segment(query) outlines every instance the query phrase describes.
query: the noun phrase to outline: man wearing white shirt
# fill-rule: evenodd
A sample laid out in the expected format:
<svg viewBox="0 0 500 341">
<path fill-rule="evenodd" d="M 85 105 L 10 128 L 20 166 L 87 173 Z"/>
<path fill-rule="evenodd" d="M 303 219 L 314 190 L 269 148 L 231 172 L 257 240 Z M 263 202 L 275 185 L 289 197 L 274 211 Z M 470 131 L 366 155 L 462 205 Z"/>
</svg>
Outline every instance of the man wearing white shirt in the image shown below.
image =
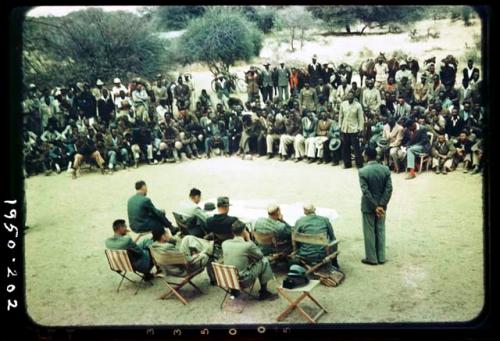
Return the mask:
<svg viewBox="0 0 500 341">
<path fill-rule="evenodd" d="M 128 90 L 121 82 L 119 78 L 115 78 L 113 82 L 114 84 L 112 91 L 113 100 L 120 96 L 120 91 L 124 91 L 125 94 L 128 94 Z"/>
<path fill-rule="evenodd" d="M 126 96 L 126 91 L 122 90 L 121 89 L 118 96 L 116 96 L 114 101 L 116 108 L 116 119 L 118 119 L 123 116 L 125 116 L 130 117 L 129 114 L 132 109 L 133 111 L 133 103 L 130 97 Z"/>
<path fill-rule="evenodd" d="M 388 72 L 389 70 L 387 65 L 384 61 L 383 58 L 378 58 L 378 63 L 375 64 L 375 70 L 376 74 L 375 79 L 375 87 L 380 90 L 384 88 L 384 87 L 387 82 L 388 76 Z"/>
<path fill-rule="evenodd" d="M 181 215 L 187 220 L 191 220 L 191 222 L 188 222 L 188 230 L 189 234 L 202 238 L 205 234 L 205 229 L 208 216 L 205 211 L 201 209 L 198 205 L 201 200 L 201 191 L 196 188 L 191 188 L 189 195 L 189 200 L 184 201 L 180 203 L 178 208 L 175 212 Z"/>
<path fill-rule="evenodd" d="M 146 122 L 149 122 L 148 105 L 149 97 L 145 88 L 144 84 L 140 83 L 137 83 L 137 87 L 132 93 L 132 97 L 134 104 L 136 116 Z"/>
<path fill-rule="evenodd" d="M 404 61 L 403 60 L 400 64 L 400 70 L 397 71 L 395 77 L 396 83 L 400 83 L 401 79 L 406 76 L 408 80 L 413 78 L 413 76 L 411 72 L 408 68 L 407 63 Z"/>
<path fill-rule="evenodd" d="M 374 83 L 373 79 L 366 79 L 366 86 L 363 90 L 362 95 L 362 104 L 364 110 L 368 110 L 372 113 L 376 113 L 379 112 L 381 101 L 380 91 L 374 87 Z"/>
<path fill-rule="evenodd" d="M 158 118 L 158 122 L 160 123 L 165 121 L 164 115 L 168 112 L 167 103 L 166 99 L 162 99 L 159 101 L 159 105 L 156 108 L 156 113 Z"/>
<path fill-rule="evenodd" d="M 351 86 L 350 86 L 345 78 L 342 78 L 341 83 L 341 84 L 337 89 L 335 97 L 335 102 L 337 110 L 343 101 L 347 100 L 347 95 L 351 89 Z"/>
</svg>

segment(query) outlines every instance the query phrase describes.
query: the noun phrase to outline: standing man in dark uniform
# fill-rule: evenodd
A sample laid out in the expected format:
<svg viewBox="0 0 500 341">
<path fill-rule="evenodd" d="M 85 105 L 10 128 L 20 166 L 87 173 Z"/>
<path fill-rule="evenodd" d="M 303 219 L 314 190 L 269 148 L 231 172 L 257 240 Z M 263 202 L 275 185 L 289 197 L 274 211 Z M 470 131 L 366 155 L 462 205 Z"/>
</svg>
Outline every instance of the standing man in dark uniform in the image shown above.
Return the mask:
<svg viewBox="0 0 500 341">
<path fill-rule="evenodd" d="M 385 263 L 385 212 L 392 193 L 391 173 L 388 167 L 380 164 L 376 161 L 377 153 L 375 148 L 367 147 L 365 150 L 364 155 L 367 162 L 366 166 L 359 170 L 359 175 L 360 185 L 362 193 L 361 208 L 363 219 L 363 228 L 365 251 L 366 257 L 361 261 L 365 264 L 374 265 Z"/>
<path fill-rule="evenodd" d="M 315 53 L 312 58 L 312 63 L 308 65 L 309 81 L 310 86 L 314 88 L 318 85 L 318 82 L 321 77 L 322 79 L 323 72 L 321 64 L 317 62 L 317 56 Z"/>
<path fill-rule="evenodd" d="M 173 234 L 176 232 L 170 221 L 166 218 L 164 210 L 160 210 L 155 207 L 150 199 L 146 197 L 147 193 L 147 187 L 145 182 L 141 180 L 135 183 L 136 194 L 129 198 L 127 205 L 128 216 L 131 229 L 137 233 L 147 232 L 151 231 L 152 232 L 156 231 L 163 232 L 165 227 L 170 228 Z"/>
</svg>

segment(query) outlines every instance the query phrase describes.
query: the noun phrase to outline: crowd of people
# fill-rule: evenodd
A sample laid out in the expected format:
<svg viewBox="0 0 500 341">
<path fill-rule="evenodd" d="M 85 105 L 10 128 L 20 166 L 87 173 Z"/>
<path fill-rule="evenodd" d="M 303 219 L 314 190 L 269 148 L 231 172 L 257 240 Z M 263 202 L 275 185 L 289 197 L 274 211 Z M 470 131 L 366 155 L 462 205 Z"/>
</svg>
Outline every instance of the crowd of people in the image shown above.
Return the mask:
<svg viewBox="0 0 500 341">
<path fill-rule="evenodd" d="M 435 172 L 445 174 L 463 164 L 463 172 L 479 173 L 484 166 L 483 149 L 485 105 L 484 87 L 479 70 L 470 59 L 462 72 L 461 82 L 457 82 L 458 62 L 451 54 L 436 65 L 435 58 L 423 62 L 421 67 L 416 59 L 388 60 L 382 54 L 359 69 L 361 83 L 352 81 L 352 67 L 346 64 L 319 63 L 316 55 L 306 68 L 288 68 L 283 62 L 273 68 L 266 62 L 262 68 L 251 67 L 245 74 L 247 97 L 245 103 L 241 100 L 231 83 L 222 76 L 216 78 L 214 94 L 204 89 L 198 94 L 190 75 L 182 74 L 174 81 L 168 81 L 161 73 L 153 83 L 140 78 L 132 79 L 126 86 L 116 77 L 108 88 L 99 78 L 94 85 L 79 83 L 39 91 L 35 84 L 28 85 L 22 105 L 24 128 L 23 134 L 25 175 L 67 171 L 77 177 L 82 163 L 96 164 L 104 174 L 126 167 L 179 161 L 215 155 L 266 156 L 299 162 L 343 164 L 344 168 L 351 168 L 353 159 L 358 168 L 364 166 L 360 151 L 367 146 L 377 148 L 379 160 L 396 172 L 408 170 L 408 179 L 415 178 L 419 158 L 426 156 Z"/>
<path fill-rule="evenodd" d="M 250 223 L 229 215 L 231 203 L 228 197 L 222 196 L 217 198 L 216 209 L 215 203 L 207 202 L 203 208 L 199 206 L 202 192 L 195 188 L 191 189 L 188 200 L 179 204 L 174 213 L 180 215 L 185 223 L 183 227 L 175 226 L 166 218 L 164 210 L 157 209 L 147 196 L 148 189 L 145 181 L 138 181 L 135 185 L 136 193 L 127 202 L 128 218 L 131 230 L 136 233 L 151 232 L 152 237 L 145 237 L 136 243 L 128 234 L 129 230 L 125 219 L 117 219 L 113 224 L 114 235 L 106 240 L 105 244 L 108 249 L 119 250 L 127 250 L 134 269 L 144 274 L 146 280 L 151 280 L 158 274 L 179 276 L 186 272 L 206 267 L 211 285 L 217 285 L 211 261 L 236 266 L 240 277 L 240 283 L 243 288 L 250 287 L 258 278 L 260 283 L 259 300 L 277 299 L 277 295 L 268 290 L 267 283 L 274 275 L 269 260 L 266 256 L 279 252 L 284 252 L 289 256 L 292 251 L 292 230 L 307 234 L 325 233 L 330 242 L 335 240 L 333 228 L 328 218 L 317 215 L 313 204 L 304 205 L 304 216 L 298 219 L 293 226 L 287 223 L 278 205 L 272 204 L 268 206 L 266 215 Z M 302 261 L 312 265 L 321 262 L 327 255 L 324 246 L 297 243 L 297 251 L 289 261 L 300 265 Z M 150 247 L 158 254 L 174 251 L 181 251 L 189 262 L 188 269 L 184 266 L 158 267 L 156 274 L 152 273 L 154 265 Z M 253 239 L 253 232 L 272 233 L 276 239 L 275 246 L 261 245 Z M 329 264 L 324 264 L 327 269 L 339 270 L 338 258 L 333 258 Z M 240 292 L 233 290 L 232 294 L 237 297 Z"/>
</svg>

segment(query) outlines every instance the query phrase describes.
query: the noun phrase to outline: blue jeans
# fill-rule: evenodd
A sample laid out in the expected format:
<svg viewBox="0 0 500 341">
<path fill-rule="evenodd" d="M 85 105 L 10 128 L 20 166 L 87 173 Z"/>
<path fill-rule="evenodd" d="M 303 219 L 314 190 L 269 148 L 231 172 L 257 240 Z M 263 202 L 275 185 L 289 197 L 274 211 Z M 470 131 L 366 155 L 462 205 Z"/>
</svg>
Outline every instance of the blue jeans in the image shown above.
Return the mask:
<svg viewBox="0 0 500 341">
<path fill-rule="evenodd" d="M 207 154 L 212 151 L 212 142 L 214 138 L 212 137 L 207 137 L 205 140 L 205 150 Z M 224 147 L 224 152 L 229 153 L 229 143 L 228 138 L 227 136 L 223 136 L 219 138 L 222 140 Z"/>
<path fill-rule="evenodd" d="M 424 150 L 423 146 L 419 145 L 415 145 L 407 149 L 407 168 L 414 169 L 415 167 L 415 160 L 416 154 L 422 153 L 425 151 Z"/>
<path fill-rule="evenodd" d="M 116 152 L 113 150 L 111 150 L 107 152 L 109 168 L 111 168 L 115 166 L 116 164 Z"/>
</svg>

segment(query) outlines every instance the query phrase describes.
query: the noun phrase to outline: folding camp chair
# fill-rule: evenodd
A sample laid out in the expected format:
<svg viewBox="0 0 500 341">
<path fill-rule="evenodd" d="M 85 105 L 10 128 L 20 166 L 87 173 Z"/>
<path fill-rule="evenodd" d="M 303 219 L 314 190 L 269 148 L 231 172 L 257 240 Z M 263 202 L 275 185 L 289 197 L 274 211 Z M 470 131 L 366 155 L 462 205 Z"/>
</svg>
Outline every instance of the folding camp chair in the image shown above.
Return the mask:
<svg viewBox="0 0 500 341">
<path fill-rule="evenodd" d="M 193 270 L 186 258 L 185 254 L 179 251 L 172 251 L 160 253 L 152 247 L 150 247 L 151 255 L 156 266 L 162 268 L 166 266 L 183 266 L 186 270 L 184 274 L 177 275 L 166 273 L 167 278 L 163 278 L 165 285 L 170 289 L 159 297 L 161 299 L 165 299 L 174 294 L 185 306 L 188 303 L 186 299 L 181 295 L 179 291 L 184 285 L 189 284 L 195 288 L 200 293 L 204 293 L 191 281 L 194 277 L 200 274 L 204 271 L 204 267 L 200 267 L 199 269 Z M 169 277 L 179 278 L 180 282 L 171 282 L 166 279 Z"/>
<path fill-rule="evenodd" d="M 286 309 L 277 317 L 277 321 L 281 321 L 293 311 L 297 309 L 306 320 L 312 323 L 317 323 L 318 319 L 325 313 L 328 311 L 309 293 L 321 282 L 318 280 L 311 280 L 308 284 L 302 287 L 291 289 L 287 289 L 281 286 L 277 288 L 278 293 L 283 297 L 290 303 Z M 299 304 L 307 297 L 318 307 L 320 308 L 319 312 L 313 317 L 306 312 L 301 308 Z M 291 292 L 301 292 L 302 294 L 295 300 L 286 294 Z"/>
<path fill-rule="evenodd" d="M 259 298 L 251 294 L 256 281 L 254 280 L 248 292 L 241 286 L 238 271 L 236 267 L 234 266 L 219 264 L 221 263 L 211 262 L 212 265 L 218 287 L 219 287 L 225 291 L 225 295 L 220 305 L 220 309 L 222 309 L 227 298 L 230 293 L 231 295 L 231 289 L 240 291 L 244 293 L 253 298 L 257 299 Z M 244 305 L 241 310 L 238 313 L 242 312 L 244 308 Z"/>
<path fill-rule="evenodd" d="M 253 235 L 254 239 L 258 245 L 271 247 L 275 250 L 278 249 L 286 244 L 286 241 L 281 243 L 277 242 L 276 237 L 274 232 L 259 232 L 254 230 Z M 284 252 L 278 252 L 270 254 L 266 256 L 271 264 L 287 258 L 288 254 Z"/>
<path fill-rule="evenodd" d="M 114 250 L 106 249 L 105 253 L 111 270 L 119 274 L 122 278 L 118 286 L 117 291 L 118 292 L 125 278 L 132 283 L 138 284 L 137 289 L 134 294 L 135 295 L 138 291 L 142 283 L 146 284 L 147 283 L 144 278 L 144 275 L 133 269 L 130 260 L 127 250 Z M 141 277 L 141 281 L 137 282 L 127 277 L 127 272 L 132 272 Z M 150 281 L 149 283 L 151 286 L 152 284 Z"/>
<path fill-rule="evenodd" d="M 338 283 L 333 283 L 331 279 L 324 275 L 316 271 L 324 265 L 332 263 L 330 262 L 337 257 L 339 253 L 338 251 L 333 252 L 333 247 L 339 243 L 339 240 L 329 241 L 328 238 L 327 233 L 313 234 L 309 234 L 301 233 L 294 231 L 292 233 L 292 239 L 293 251 L 289 257 L 293 258 L 297 256 L 298 248 L 297 243 L 316 245 L 319 245 L 325 247 L 326 255 L 322 260 L 315 264 L 309 264 L 305 260 L 298 257 L 300 261 L 307 269 L 307 274 L 313 274 L 321 279 L 322 283 L 328 286 L 336 286 Z"/>
<path fill-rule="evenodd" d="M 207 233 L 206 230 L 197 217 L 195 216 L 188 218 L 183 217 L 180 213 L 172 212 L 175 221 L 177 226 L 181 232 L 182 235 L 194 235 L 200 238 L 204 237 Z"/>
<path fill-rule="evenodd" d="M 145 232 L 141 232 L 137 233 L 133 231 L 130 231 L 130 233 L 134 236 L 133 239 L 133 240 L 136 244 L 138 240 L 142 237 L 147 235 L 151 233 L 150 231 Z"/>
<path fill-rule="evenodd" d="M 180 230 L 183 235 L 185 235 L 189 234 L 188 231 L 188 221 L 181 215 L 175 212 L 172 212 L 173 215 L 177 226 Z"/>
</svg>

